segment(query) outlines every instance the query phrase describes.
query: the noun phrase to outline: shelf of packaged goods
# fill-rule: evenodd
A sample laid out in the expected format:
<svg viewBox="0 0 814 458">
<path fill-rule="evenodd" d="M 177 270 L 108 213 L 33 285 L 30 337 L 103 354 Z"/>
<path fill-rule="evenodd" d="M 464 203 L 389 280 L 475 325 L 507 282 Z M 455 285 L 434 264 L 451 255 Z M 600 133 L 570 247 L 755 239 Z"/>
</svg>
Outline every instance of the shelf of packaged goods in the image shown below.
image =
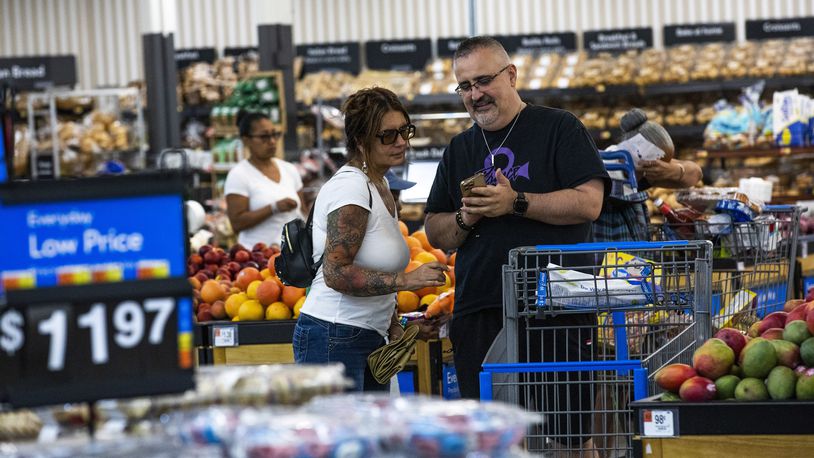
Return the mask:
<svg viewBox="0 0 814 458">
<path fill-rule="evenodd" d="M 763 157 L 782 157 L 814 154 L 814 146 L 806 146 L 802 147 L 784 147 L 762 148 L 747 148 L 732 150 L 709 150 L 705 149 L 696 151 L 696 159 L 726 159 L 730 158 L 743 159 Z"/>
</svg>

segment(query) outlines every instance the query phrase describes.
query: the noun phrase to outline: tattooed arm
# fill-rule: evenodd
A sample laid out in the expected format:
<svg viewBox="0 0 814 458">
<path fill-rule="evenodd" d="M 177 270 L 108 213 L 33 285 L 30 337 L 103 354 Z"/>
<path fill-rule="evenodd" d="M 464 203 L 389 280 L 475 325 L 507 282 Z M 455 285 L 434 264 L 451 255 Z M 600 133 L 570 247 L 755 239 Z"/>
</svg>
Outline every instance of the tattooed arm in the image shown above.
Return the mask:
<svg viewBox="0 0 814 458">
<path fill-rule="evenodd" d="M 327 218 L 327 236 L 323 267 L 323 276 L 327 286 L 344 294 L 361 297 L 382 295 L 403 290 L 414 290 L 429 286 L 441 286 L 446 282 L 443 273 L 449 267 L 437 262 L 427 263 L 408 273 L 400 272 L 384 272 L 367 269 L 353 263 L 365 236 L 369 212 L 363 208 L 355 205 L 346 205 L 330 213 Z"/>
</svg>

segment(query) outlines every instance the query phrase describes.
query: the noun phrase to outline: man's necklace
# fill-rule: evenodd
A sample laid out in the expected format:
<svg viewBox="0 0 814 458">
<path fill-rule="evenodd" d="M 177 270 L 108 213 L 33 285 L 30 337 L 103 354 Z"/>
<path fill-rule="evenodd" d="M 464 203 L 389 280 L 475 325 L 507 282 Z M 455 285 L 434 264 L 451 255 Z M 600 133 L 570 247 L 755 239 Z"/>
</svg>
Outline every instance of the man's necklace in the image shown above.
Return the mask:
<svg viewBox="0 0 814 458">
<path fill-rule="evenodd" d="M 503 145 L 511 133 L 516 123 L 519 118 L 520 113 L 522 112 L 522 108 L 517 114 L 514 119 L 511 125 L 509 130 L 503 140 L 497 148 L 496 150 L 500 150 Z M 485 135 L 484 129 L 481 126 L 481 131 L 485 144 L 490 155 L 491 163 L 492 167 L 494 167 L 494 157 L 495 155 L 493 151 L 489 146 L 488 142 Z"/>
</svg>

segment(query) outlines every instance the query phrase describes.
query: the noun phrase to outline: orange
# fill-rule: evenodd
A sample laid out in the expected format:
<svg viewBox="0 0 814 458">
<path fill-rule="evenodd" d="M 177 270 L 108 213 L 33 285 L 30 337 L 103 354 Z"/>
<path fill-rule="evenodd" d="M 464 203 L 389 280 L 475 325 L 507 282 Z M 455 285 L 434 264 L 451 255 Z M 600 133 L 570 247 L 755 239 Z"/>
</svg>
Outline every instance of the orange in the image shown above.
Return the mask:
<svg viewBox="0 0 814 458">
<path fill-rule="evenodd" d="M 225 307 L 227 315 L 231 317 L 237 317 L 240 305 L 249 299 L 246 293 L 241 292 L 239 293 L 230 295 L 225 302 Z"/>
<path fill-rule="evenodd" d="M 452 286 L 452 282 L 450 276 L 446 272 L 444 273 L 445 277 L 445 284 L 436 288 L 437 290 L 437 294 L 440 294 L 449 290 Z"/>
<path fill-rule="evenodd" d="M 397 294 L 397 301 L 398 311 L 401 313 L 407 313 L 412 312 L 418 309 L 419 303 L 419 296 L 415 292 L 409 291 L 399 291 Z"/>
<path fill-rule="evenodd" d="M 260 285 L 261 285 L 262 281 L 260 280 L 256 280 L 251 282 L 248 286 L 246 290 L 246 293 L 250 299 L 257 299 L 257 290 Z"/>
<path fill-rule="evenodd" d="M 437 294 L 427 294 L 422 297 L 420 301 L 420 307 L 424 307 L 429 305 L 430 304 L 435 301 L 438 296 Z"/>
<path fill-rule="evenodd" d="M 445 264 L 447 263 L 447 257 L 445 253 L 440 249 L 436 248 L 434 248 L 428 252 L 432 253 L 440 263 Z"/>
<path fill-rule="evenodd" d="M 416 255 L 413 259 L 413 261 L 416 261 L 421 263 L 422 264 L 430 262 L 434 262 L 438 261 L 438 260 L 435 255 L 429 252 L 424 251 L 417 254 Z"/>
<path fill-rule="evenodd" d="M 293 308 L 293 314 L 292 318 L 296 319 L 300 316 L 300 311 L 306 299 L 306 297 L 304 296 L 298 300 Z"/>
<path fill-rule="evenodd" d="M 410 247 L 410 257 L 411 259 L 415 257 L 417 254 L 426 251 L 421 247 Z"/>
<path fill-rule="evenodd" d="M 399 220 L 398 223 L 400 230 L 403 236 L 406 237 L 409 235 L 407 226 L 403 221 Z"/>
<path fill-rule="evenodd" d="M 265 312 L 265 320 L 284 320 L 291 319 L 292 315 L 291 309 L 285 304 L 281 302 L 274 302 L 268 306 Z"/>
<path fill-rule="evenodd" d="M 405 239 L 407 244 L 410 248 L 414 247 L 423 248 L 422 244 L 420 240 L 416 238 L 411 236 L 407 236 Z"/>
<path fill-rule="evenodd" d="M 267 306 L 270 304 L 279 300 L 281 293 L 281 289 L 276 281 L 269 279 L 263 281 L 256 290 L 256 298 L 262 305 Z"/>
<path fill-rule="evenodd" d="M 414 260 L 410 261 L 405 269 L 405 273 L 410 272 L 415 269 L 422 265 L 422 263 Z"/>
<path fill-rule="evenodd" d="M 454 266 L 455 264 L 457 253 L 457 251 L 455 251 L 449 256 L 448 261 L 447 261 L 450 266 Z"/>
<path fill-rule="evenodd" d="M 434 248 L 430 244 L 427 237 L 425 232 L 423 231 L 416 231 L 410 235 L 420 241 L 421 245 L 425 250 L 429 251 Z"/>
<path fill-rule="evenodd" d="M 240 305 L 238 312 L 239 321 L 253 321 L 262 320 L 264 317 L 264 312 L 263 307 L 258 301 L 254 300 L 247 300 Z"/>
<path fill-rule="evenodd" d="M 290 308 L 293 308 L 297 301 L 299 299 L 305 295 L 305 289 L 292 286 L 284 286 L 282 290 L 282 302 Z"/>
<path fill-rule="evenodd" d="M 225 291 L 219 282 L 215 280 L 208 280 L 203 283 L 200 291 L 201 299 L 205 302 L 210 304 L 225 297 Z"/>
<path fill-rule="evenodd" d="M 432 286 L 428 286 L 414 291 L 418 296 L 422 298 L 429 295 L 432 296 L 436 295 L 437 291 L 437 287 Z"/>
</svg>

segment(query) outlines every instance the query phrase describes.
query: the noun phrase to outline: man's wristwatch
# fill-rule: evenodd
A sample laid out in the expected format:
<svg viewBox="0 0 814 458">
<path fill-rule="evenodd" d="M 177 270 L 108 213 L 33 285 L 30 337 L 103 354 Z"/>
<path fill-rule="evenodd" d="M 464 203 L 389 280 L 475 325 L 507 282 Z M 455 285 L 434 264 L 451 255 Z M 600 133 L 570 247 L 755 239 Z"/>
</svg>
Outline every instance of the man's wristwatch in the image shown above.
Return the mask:
<svg viewBox="0 0 814 458">
<path fill-rule="evenodd" d="M 528 209 L 528 201 L 527 201 L 524 193 L 518 190 L 517 196 L 513 204 L 513 214 L 517 216 L 524 216 Z"/>
</svg>

